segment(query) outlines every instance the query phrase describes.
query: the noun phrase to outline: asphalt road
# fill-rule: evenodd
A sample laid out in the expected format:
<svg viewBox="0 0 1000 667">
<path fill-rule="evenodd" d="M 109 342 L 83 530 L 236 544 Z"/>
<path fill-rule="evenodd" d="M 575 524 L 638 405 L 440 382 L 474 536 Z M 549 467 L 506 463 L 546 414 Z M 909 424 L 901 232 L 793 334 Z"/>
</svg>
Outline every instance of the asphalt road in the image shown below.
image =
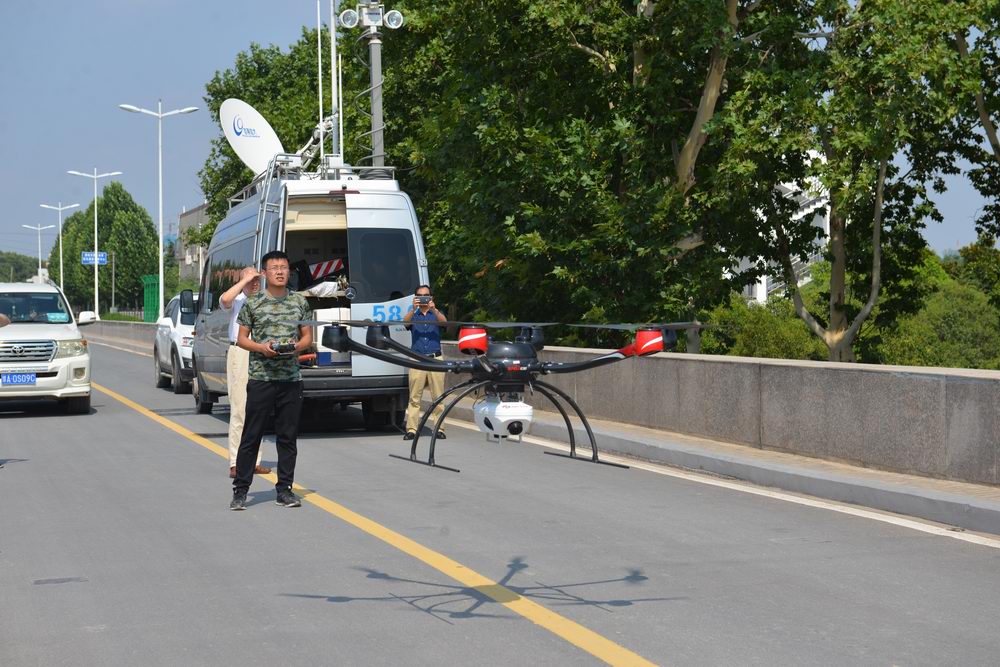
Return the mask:
<svg viewBox="0 0 1000 667">
<path fill-rule="evenodd" d="M 153 388 L 150 358 L 97 345 L 93 347 L 95 382 L 114 393 L 95 391 L 91 415 L 67 417 L 51 406 L 0 404 L 0 665 L 268 665 L 619 664 L 762 665 L 994 665 L 1000 662 L 1000 543 L 974 544 L 882 522 L 639 469 L 622 470 L 543 455 L 541 447 L 527 444 L 488 445 L 478 433 L 452 425 L 438 451 L 438 462 L 462 469 L 459 475 L 389 458 L 408 449 L 396 432 L 365 433 L 356 411 L 332 412 L 300 438 L 296 479 L 307 502 L 297 510 L 274 505 L 273 481 L 256 477 L 247 512 L 228 511 L 231 489 L 223 452 L 227 426 L 225 405 L 211 415 L 195 415 L 192 398 Z M 263 460 L 275 462 L 274 445 L 268 445 Z"/>
</svg>

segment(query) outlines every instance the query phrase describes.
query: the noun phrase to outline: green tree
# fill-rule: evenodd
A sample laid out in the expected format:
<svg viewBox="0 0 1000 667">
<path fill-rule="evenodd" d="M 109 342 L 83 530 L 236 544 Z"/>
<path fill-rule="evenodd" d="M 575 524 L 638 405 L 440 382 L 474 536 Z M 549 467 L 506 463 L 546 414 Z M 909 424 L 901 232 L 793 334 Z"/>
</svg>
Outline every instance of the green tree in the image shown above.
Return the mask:
<svg viewBox="0 0 1000 667">
<path fill-rule="evenodd" d="M 726 127 L 713 124 L 725 103 L 727 92 L 756 60 L 763 28 L 780 14 L 799 22 L 797 2 L 781 1 L 762 13 L 757 2 L 732 0 L 716 3 L 688 0 L 681 3 L 563 0 L 542 5 L 526 0 L 481 2 L 413 0 L 405 4 L 408 26 L 386 38 L 387 147 L 418 207 L 437 289 L 465 310 L 495 316 L 558 316 L 565 319 L 665 318 L 687 312 L 690 299 L 709 305 L 725 298 L 730 289 L 722 270 L 735 264 L 730 252 L 718 246 L 713 231 L 742 218 L 769 184 L 734 195 L 715 186 L 718 159 L 727 146 Z M 262 109 L 287 147 L 305 142 L 314 117 L 315 65 L 314 34 L 304 30 L 302 39 L 286 51 L 254 45 L 208 84 L 206 101 L 214 114 L 225 97 L 241 97 Z M 202 172 L 203 187 L 216 220 L 226 211 L 226 199 L 250 178 L 220 136 Z M 345 73 L 348 90 L 363 90 L 367 73 L 354 66 Z M 348 138 L 367 128 L 354 106 L 348 106 Z M 522 298 L 525 284 L 550 297 L 545 303 Z M 361 161 L 357 142 L 348 140 L 348 160 Z M 203 229 L 202 242 L 212 233 L 211 225 Z"/>
<path fill-rule="evenodd" d="M 975 17 L 970 27 L 957 29 L 954 34 L 954 44 L 962 62 L 968 69 L 967 85 L 961 89 L 962 95 L 958 97 L 962 112 L 962 125 L 967 139 L 964 154 L 972 166 L 967 172 L 971 182 L 988 202 L 977 222 L 980 232 L 994 236 L 1000 235 L 1000 190 L 997 186 L 1000 181 L 1000 140 L 997 127 L 1000 122 L 1000 2 L 996 0 L 971 0 L 970 5 Z"/>
<path fill-rule="evenodd" d="M 797 317 L 792 303 L 789 299 L 779 296 L 770 298 L 765 304 L 749 303 L 741 296 L 734 293 L 727 304 L 720 305 L 709 314 L 707 321 L 719 327 L 703 331 L 701 339 L 701 352 L 708 354 L 726 354 L 736 356 L 793 359 L 807 359 L 820 360 L 825 358 L 825 345 L 811 334 L 803 321 Z"/>
<path fill-rule="evenodd" d="M 942 186 L 941 175 L 955 172 L 954 159 L 963 142 L 953 102 L 954 87 L 964 72 L 955 49 L 953 34 L 974 22 L 972 9 L 960 3 L 883 0 L 860 3 L 844 0 L 825 0 L 812 3 L 812 26 L 804 31 L 795 27 L 780 47 L 762 55 L 763 65 L 734 96 L 727 122 L 732 124 L 738 150 L 732 150 L 731 188 L 758 187 L 758 182 L 781 182 L 789 185 L 772 191 L 772 199 L 759 209 L 761 223 L 748 235 L 749 227 L 735 227 L 731 247 L 780 266 L 798 315 L 827 346 L 830 360 L 854 360 L 856 337 L 877 306 L 883 284 L 891 279 L 909 280 L 909 268 L 918 266 L 925 244 L 920 233 L 927 220 L 942 220 L 929 194 Z M 810 309 L 797 286 L 792 260 L 809 256 L 817 244 L 825 249 L 830 268 L 826 303 Z M 829 234 L 824 236 L 808 217 L 794 215 L 802 204 L 819 195 L 828 199 Z M 866 277 L 867 289 L 855 307 L 847 293 L 850 273 Z"/>
<path fill-rule="evenodd" d="M 407 55 L 387 76 L 386 95 L 391 112 L 388 137 L 409 174 L 406 184 L 420 204 L 438 291 L 463 302 L 465 307 L 486 315 L 595 320 L 635 319 L 648 321 L 687 314 L 690 299 L 703 306 L 725 299 L 731 287 L 721 276 L 735 261 L 716 241 L 716 229 L 746 218 L 761 190 L 745 189 L 735 195 L 717 187 L 718 161 L 728 146 L 727 128 L 716 123 L 730 91 L 738 85 L 758 57 L 749 44 L 769 21 L 795 15 L 797 3 L 777 2 L 761 13 L 756 2 L 640 2 L 563 0 L 546 3 L 500 0 L 477 3 L 420 1 L 408 2 L 409 26 L 392 43 Z M 524 299 L 525 284 L 548 298 Z"/>
<path fill-rule="evenodd" d="M 29 256 L 13 252 L 8 252 L 0 251 L 0 282 L 21 282 L 37 275 L 37 258 L 33 258 Z"/>
<path fill-rule="evenodd" d="M 993 237 L 981 236 L 976 242 L 960 249 L 956 258 L 949 261 L 945 264 L 951 277 L 966 285 L 973 286 L 985 294 L 994 308 L 1000 309 L 1000 251 L 996 247 L 996 242 Z"/>
<path fill-rule="evenodd" d="M 96 203 L 98 214 L 98 244 L 100 252 L 108 252 L 108 265 L 99 267 L 101 309 L 103 313 L 110 308 L 112 297 L 112 276 L 111 255 L 115 256 L 115 298 L 117 305 L 141 306 L 143 290 L 142 275 L 158 273 L 157 252 L 157 236 L 148 212 L 138 204 L 119 182 L 113 182 L 105 186 Z M 63 221 L 63 245 L 65 276 L 64 287 L 70 302 L 78 309 L 92 309 L 94 296 L 93 266 L 82 266 L 80 253 L 94 250 L 94 200 L 86 209 L 76 212 Z M 58 283 L 58 243 L 50 253 L 50 276 Z"/>
<path fill-rule="evenodd" d="M 926 306 L 916 314 L 905 318 L 893 335 L 887 337 L 881 344 L 881 356 L 884 363 L 901 365 L 1000 369 L 1000 319 L 985 294 L 972 286 L 950 281 L 928 299 Z"/>
</svg>

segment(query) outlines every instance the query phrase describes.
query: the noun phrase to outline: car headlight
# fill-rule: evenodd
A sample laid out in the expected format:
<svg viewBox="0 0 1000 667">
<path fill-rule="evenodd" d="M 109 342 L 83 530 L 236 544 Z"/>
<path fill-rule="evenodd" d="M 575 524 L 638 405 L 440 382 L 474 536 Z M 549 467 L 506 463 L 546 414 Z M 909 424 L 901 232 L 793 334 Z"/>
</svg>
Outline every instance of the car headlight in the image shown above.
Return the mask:
<svg viewBox="0 0 1000 667">
<path fill-rule="evenodd" d="M 183 337 L 181 343 L 182 347 L 192 347 L 194 341 L 193 337 Z"/>
<path fill-rule="evenodd" d="M 55 358 L 64 358 L 84 355 L 88 352 L 87 341 L 84 339 L 77 339 L 73 340 L 63 340 L 57 341 L 57 352 Z"/>
</svg>

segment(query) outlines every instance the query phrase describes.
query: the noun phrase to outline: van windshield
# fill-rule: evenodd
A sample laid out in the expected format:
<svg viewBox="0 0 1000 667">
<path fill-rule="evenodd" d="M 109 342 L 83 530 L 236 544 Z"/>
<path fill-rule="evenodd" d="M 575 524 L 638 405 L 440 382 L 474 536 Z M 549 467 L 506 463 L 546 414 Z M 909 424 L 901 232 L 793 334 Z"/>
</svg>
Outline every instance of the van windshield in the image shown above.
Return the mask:
<svg viewBox="0 0 1000 667">
<path fill-rule="evenodd" d="M 362 228 L 350 228 L 348 234 L 349 256 L 349 281 L 357 291 L 356 302 L 378 302 L 394 300 L 415 292 L 419 279 L 414 240 L 411 232 L 406 229 Z"/>
<path fill-rule="evenodd" d="M 0 292 L 0 312 L 8 317 L 12 323 L 67 323 L 71 321 L 70 311 L 60 294 L 53 292 Z"/>
</svg>

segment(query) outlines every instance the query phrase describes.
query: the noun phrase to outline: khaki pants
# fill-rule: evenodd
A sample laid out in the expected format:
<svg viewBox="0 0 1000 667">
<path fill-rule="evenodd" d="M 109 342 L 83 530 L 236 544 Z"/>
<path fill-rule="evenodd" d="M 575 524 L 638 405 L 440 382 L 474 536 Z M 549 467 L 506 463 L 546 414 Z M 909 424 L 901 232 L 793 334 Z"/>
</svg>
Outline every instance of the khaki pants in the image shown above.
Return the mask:
<svg viewBox="0 0 1000 667">
<path fill-rule="evenodd" d="M 230 410 L 228 439 L 229 461 L 229 467 L 235 466 L 244 425 L 247 397 L 247 389 L 249 366 L 249 351 L 234 345 L 230 345 L 227 352 L 227 382 Z M 258 450 L 256 465 L 260 465 L 261 455 Z"/>
<path fill-rule="evenodd" d="M 430 389 L 432 401 L 444 393 L 444 382 L 445 374 L 441 372 L 432 372 L 409 369 L 409 397 L 406 421 L 406 430 L 415 432 L 419 424 L 422 412 L 421 407 L 421 401 L 425 386 Z M 427 423 L 428 428 L 433 428 L 436 421 L 443 412 L 443 404 L 436 407 L 434 413 Z M 443 423 L 439 428 L 443 431 Z"/>
</svg>

